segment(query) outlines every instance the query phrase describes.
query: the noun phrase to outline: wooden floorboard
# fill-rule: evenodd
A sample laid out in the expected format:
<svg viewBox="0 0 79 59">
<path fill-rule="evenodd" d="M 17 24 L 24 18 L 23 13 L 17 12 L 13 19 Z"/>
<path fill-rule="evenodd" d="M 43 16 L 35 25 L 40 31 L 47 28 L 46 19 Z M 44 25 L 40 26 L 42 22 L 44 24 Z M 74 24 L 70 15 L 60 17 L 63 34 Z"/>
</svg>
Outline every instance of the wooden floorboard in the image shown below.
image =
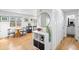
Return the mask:
<svg viewBox="0 0 79 59">
<path fill-rule="evenodd" d="M 8 38 L 4 38 L 0 39 L 0 50 L 32 50 L 33 49 L 32 42 L 32 33 L 29 33 L 23 36 L 14 38 L 10 37 Z"/>
<path fill-rule="evenodd" d="M 29 33 L 23 36 L 14 38 L 10 37 L 8 38 L 4 38 L 0 39 L 0 50 L 35 50 L 37 49 L 33 47 L 32 38 L 32 33 Z M 78 50 L 79 48 L 79 42 L 73 37 L 65 37 L 60 43 L 57 47 L 56 50 Z"/>
<path fill-rule="evenodd" d="M 70 37 L 65 37 L 57 47 L 56 50 L 78 50 L 79 48 L 79 43 L 75 38 L 71 36 L 72 37 L 68 36 Z"/>
</svg>

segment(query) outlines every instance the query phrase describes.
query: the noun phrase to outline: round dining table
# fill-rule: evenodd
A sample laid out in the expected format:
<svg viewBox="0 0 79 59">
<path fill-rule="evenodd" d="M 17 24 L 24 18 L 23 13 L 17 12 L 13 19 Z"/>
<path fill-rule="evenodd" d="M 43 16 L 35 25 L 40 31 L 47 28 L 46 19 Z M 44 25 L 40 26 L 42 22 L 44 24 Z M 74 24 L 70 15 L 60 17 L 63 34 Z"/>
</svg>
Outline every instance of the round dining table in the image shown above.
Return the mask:
<svg viewBox="0 0 79 59">
<path fill-rule="evenodd" d="M 22 28 L 19 27 L 14 28 L 16 29 L 15 36 L 16 37 L 20 37 L 21 36 L 20 29 Z"/>
</svg>

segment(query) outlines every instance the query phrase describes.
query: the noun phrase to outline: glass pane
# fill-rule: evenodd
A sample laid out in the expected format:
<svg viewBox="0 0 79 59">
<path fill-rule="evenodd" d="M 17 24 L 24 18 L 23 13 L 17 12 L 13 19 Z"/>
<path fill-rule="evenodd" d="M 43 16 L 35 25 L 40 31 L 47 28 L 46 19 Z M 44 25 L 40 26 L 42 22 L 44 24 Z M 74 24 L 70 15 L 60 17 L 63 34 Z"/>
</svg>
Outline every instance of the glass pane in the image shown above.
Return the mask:
<svg viewBox="0 0 79 59">
<path fill-rule="evenodd" d="M 14 17 L 10 17 L 10 27 L 15 27 L 16 25 L 15 24 L 16 18 Z"/>
<path fill-rule="evenodd" d="M 15 21 L 14 20 L 10 20 L 10 27 L 15 27 Z"/>
<path fill-rule="evenodd" d="M 21 26 L 21 20 L 19 19 L 17 19 L 17 26 Z"/>
<path fill-rule="evenodd" d="M 8 17 L 6 16 L 2 16 L 2 21 L 6 21 L 4 22 L 8 21 Z"/>
<path fill-rule="evenodd" d="M 47 15 L 43 14 L 41 16 L 41 25 L 42 27 L 46 26 L 46 16 Z"/>
<path fill-rule="evenodd" d="M 49 15 L 46 13 L 42 13 L 41 16 L 41 26 L 44 27 L 48 25 L 49 25 L 50 19 Z"/>
</svg>

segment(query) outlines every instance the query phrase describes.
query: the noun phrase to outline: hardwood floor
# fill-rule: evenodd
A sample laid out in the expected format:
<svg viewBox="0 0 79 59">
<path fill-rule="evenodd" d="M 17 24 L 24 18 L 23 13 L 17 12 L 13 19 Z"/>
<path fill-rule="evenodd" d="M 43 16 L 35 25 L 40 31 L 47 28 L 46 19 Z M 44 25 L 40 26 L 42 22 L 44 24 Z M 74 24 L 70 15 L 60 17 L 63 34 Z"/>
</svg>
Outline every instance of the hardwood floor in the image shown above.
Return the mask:
<svg viewBox="0 0 79 59">
<path fill-rule="evenodd" d="M 0 50 L 33 50 L 32 41 L 32 33 L 28 33 L 30 34 L 26 34 L 25 36 L 13 38 L 9 37 L 11 38 L 4 38 L 0 39 Z"/>
<path fill-rule="evenodd" d="M 57 46 L 56 50 L 78 50 L 79 48 L 79 42 L 73 37 L 66 37 L 65 39 L 64 37 L 64 41 L 63 39 L 60 44 Z"/>
<path fill-rule="evenodd" d="M 32 38 L 32 33 L 28 33 L 30 34 L 27 34 L 24 36 L 13 38 L 12 37 L 8 38 L 4 38 L 0 39 L 0 50 L 37 50 L 37 49 L 33 47 Z M 66 39 L 65 37 L 57 47 L 56 50 L 78 50 L 79 48 L 79 42 L 77 41 L 76 40 L 74 37 L 66 37 Z"/>
</svg>

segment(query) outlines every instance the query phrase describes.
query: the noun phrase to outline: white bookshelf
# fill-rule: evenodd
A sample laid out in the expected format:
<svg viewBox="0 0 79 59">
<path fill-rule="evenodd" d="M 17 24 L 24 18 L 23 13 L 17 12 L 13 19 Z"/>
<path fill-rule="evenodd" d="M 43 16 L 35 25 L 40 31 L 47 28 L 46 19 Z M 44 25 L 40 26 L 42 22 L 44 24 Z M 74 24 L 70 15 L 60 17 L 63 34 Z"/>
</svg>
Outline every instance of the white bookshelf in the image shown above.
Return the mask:
<svg viewBox="0 0 79 59">
<path fill-rule="evenodd" d="M 33 38 L 32 36 L 33 42 L 33 46 L 37 48 L 41 50 L 47 50 L 51 49 L 49 38 L 49 36 L 47 32 L 37 31 L 38 30 L 34 31 L 33 32 Z M 42 43 L 39 45 L 37 42 Z M 40 49 L 39 47 L 41 45 Z M 34 42 L 35 40 L 36 42 Z M 37 46 L 35 46 L 35 45 L 36 45 Z"/>
</svg>

